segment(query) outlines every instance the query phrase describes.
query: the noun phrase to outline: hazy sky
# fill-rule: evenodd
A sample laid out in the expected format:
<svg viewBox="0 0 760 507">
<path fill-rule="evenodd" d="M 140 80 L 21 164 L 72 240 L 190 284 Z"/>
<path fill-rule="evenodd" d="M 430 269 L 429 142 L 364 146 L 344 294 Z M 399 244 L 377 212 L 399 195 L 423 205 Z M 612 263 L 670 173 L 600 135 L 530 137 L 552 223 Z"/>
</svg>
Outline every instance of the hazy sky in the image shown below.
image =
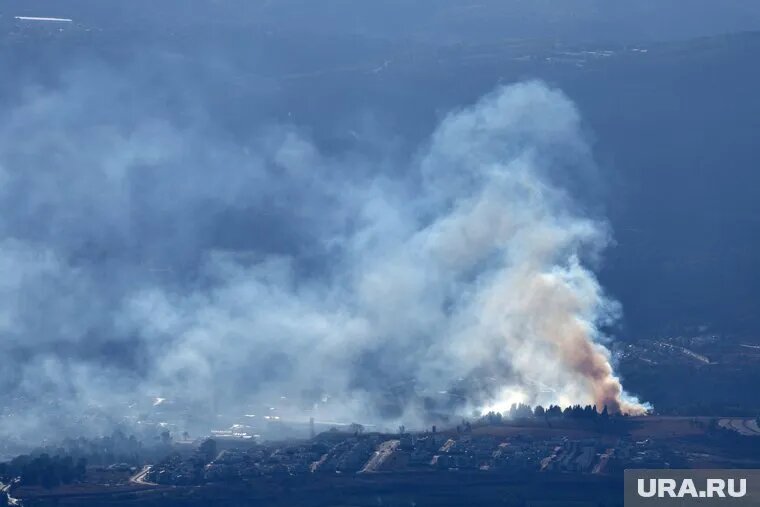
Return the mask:
<svg viewBox="0 0 760 507">
<path fill-rule="evenodd" d="M 236 25 L 268 25 L 278 30 L 332 33 L 355 33 L 379 37 L 416 39 L 432 43 L 459 41 L 467 43 L 518 37 L 621 41 L 669 40 L 760 28 L 760 6 L 753 0 L 638 0 L 366 0 L 166 0 L 159 3 L 145 0 L 120 1 L 116 0 L 5 0 L 2 15 L 41 15 L 70 17 L 99 26 L 110 27 L 133 25 L 155 26 L 167 28 L 185 25 L 229 24 Z"/>
</svg>

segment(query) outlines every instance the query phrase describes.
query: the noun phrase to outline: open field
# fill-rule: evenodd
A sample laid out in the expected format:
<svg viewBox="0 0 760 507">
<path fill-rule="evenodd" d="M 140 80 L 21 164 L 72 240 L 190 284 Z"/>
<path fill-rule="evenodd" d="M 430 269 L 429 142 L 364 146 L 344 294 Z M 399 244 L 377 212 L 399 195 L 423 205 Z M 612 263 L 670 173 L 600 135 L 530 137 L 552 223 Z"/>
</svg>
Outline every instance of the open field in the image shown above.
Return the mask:
<svg viewBox="0 0 760 507">
<path fill-rule="evenodd" d="M 543 421 L 538 421 L 535 423 L 531 423 L 511 425 L 474 427 L 472 431 L 473 435 L 483 436 L 488 435 L 501 438 L 520 438 L 538 440 L 542 440 L 566 437 L 570 439 L 574 439 L 597 438 L 606 435 L 592 427 L 585 427 L 581 425 L 570 426 L 566 424 L 554 423 L 550 427 Z M 605 433 L 609 438 L 616 439 L 619 435 L 611 432 Z"/>
<path fill-rule="evenodd" d="M 655 438 L 662 439 L 704 435 L 709 427 L 710 423 L 714 418 L 704 417 L 650 416 L 648 417 L 641 417 L 631 418 L 630 425 L 630 433 L 633 438 L 643 439 L 644 438 Z"/>
<path fill-rule="evenodd" d="M 700 416 L 696 417 L 684 416 L 656 416 L 630 417 L 612 421 L 606 426 L 595 426 L 582 421 L 577 422 L 560 420 L 549 424 L 542 420 L 532 421 L 501 426 L 489 426 L 473 428 L 473 434 L 503 437 L 519 437 L 539 439 L 562 437 L 573 439 L 628 436 L 635 439 L 672 439 L 701 436 L 707 434 L 711 425 L 716 423 L 719 427 L 734 431 L 743 436 L 760 436 L 760 429 L 753 418 L 725 418 Z"/>
<path fill-rule="evenodd" d="M 560 420 L 547 422 L 542 419 L 533 421 L 517 422 L 501 426 L 486 426 L 473 428 L 473 435 L 491 435 L 499 437 L 518 437 L 534 439 L 547 439 L 565 437 L 571 439 L 598 438 L 602 437 L 615 438 L 622 436 L 629 436 L 636 439 L 644 439 L 649 438 L 664 439 L 703 435 L 707 432 L 710 422 L 718 418 L 706 417 L 647 416 L 643 417 L 628 417 L 610 420 L 606 425 L 595 425 L 585 421 L 574 421 Z M 738 419 L 720 419 L 724 421 L 742 421 Z"/>
</svg>

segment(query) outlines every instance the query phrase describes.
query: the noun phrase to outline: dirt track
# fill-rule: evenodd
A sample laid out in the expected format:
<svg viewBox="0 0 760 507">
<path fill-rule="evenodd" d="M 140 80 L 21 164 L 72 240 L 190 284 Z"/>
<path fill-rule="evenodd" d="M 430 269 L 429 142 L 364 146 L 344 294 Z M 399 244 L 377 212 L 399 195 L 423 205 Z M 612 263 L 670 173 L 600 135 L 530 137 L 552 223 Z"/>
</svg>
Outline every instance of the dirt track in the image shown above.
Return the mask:
<svg viewBox="0 0 760 507">
<path fill-rule="evenodd" d="M 760 436 L 760 426 L 759 428 L 755 419 L 741 419 L 737 418 L 733 419 L 724 418 L 719 420 L 719 426 L 723 428 L 730 429 L 744 436 Z"/>
</svg>

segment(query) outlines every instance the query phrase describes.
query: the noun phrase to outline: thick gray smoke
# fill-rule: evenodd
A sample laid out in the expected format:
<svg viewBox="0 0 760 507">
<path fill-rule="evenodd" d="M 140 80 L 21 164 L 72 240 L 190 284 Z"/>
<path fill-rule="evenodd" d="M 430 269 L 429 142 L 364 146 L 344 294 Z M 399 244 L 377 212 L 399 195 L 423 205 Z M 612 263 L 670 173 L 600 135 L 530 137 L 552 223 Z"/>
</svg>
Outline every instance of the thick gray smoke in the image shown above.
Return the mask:
<svg viewBox="0 0 760 507">
<path fill-rule="evenodd" d="M 36 436 L 52 427 L 109 424 L 128 416 L 147 398 L 178 400 L 202 412 L 241 411 L 287 398 L 292 416 L 371 421 L 421 421 L 425 395 L 453 390 L 466 393 L 461 410 L 481 409 L 516 402 L 608 405 L 612 411 L 639 412 L 642 406 L 626 395 L 613 372 L 602 330 L 619 316 L 618 305 L 606 297 L 590 269 L 610 239 L 606 223 L 586 217 L 556 182 L 568 178 L 568 172 L 594 166 L 576 108 L 562 93 L 536 81 L 500 88 L 474 105 L 448 115 L 412 160 L 379 160 L 361 153 L 328 156 L 295 127 L 264 128 L 253 140 L 231 139 L 209 127 L 202 110 L 181 119 L 157 116 L 149 102 L 136 101 L 119 81 L 101 77 L 96 88 L 91 73 L 72 73 L 58 90 L 31 90 L 0 122 L 0 355 L 5 363 L 0 373 L 4 409 L 0 434 Z"/>
</svg>

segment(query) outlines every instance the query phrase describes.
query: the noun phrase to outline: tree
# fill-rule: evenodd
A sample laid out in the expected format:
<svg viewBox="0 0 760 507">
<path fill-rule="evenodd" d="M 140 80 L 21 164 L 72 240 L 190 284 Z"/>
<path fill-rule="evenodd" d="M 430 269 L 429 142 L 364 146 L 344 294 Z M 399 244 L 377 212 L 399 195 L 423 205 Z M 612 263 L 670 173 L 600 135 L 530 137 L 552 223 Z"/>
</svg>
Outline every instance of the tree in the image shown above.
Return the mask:
<svg viewBox="0 0 760 507">
<path fill-rule="evenodd" d="M 359 435 L 363 433 L 364 429 L 364 428 L 361 424 L 355 423 L 351 423 L 349 427 L 350 431 L 356 435 Z"/>
<path fill-rule="evenodd" d="M 515 417 L 519 419 L 527 419 L 533 417 L 534 413 L 530 405 L 519 403 L 516 407 L 515 413 Z"/>
<path fill-rule="evenodd" d="M 534 416 L 538 418 L 543 417 L 547 414 L 546 413 L 545 409 L 540 405 L 539 405 L 535 407 L 534 412 Z"/>
<path fill-rule="evenodd" d="M 201 443 L 199 447 L 199 452 L 205 457 L 207 461 L 211 461 L 216 457 L 217 453 L 217 445 L 215 440 L 208 438 Z"/>
<path fill-rule="evenodd" d="M 79 458 L 75 467 L 75 477 L 79 480 L 83 480 L 86 474 L 87 458 Z"/>
<path fill-rule="evenodd" d="M 65 456 L 58 462 L 59 466 L 59 470 L 58 474 L 62 483 L 66 484 L 70 484 L 74 480 L 75 476 L 75 469 L 73 459 L 71 456 Z"/>
<path fill-rule="evenodd" d="M 501 413 L 491 411 L 484 416 L 483 415 L 482 421 L 489 425 L 501 425 L 503 421 L 503 418 Z"/>
<path fill-rule="evenodd" d="M 43 488 L 47 489 L 51 489 L 59 485 L 60 481 L 56 473 L 56 470 L 53 464 L 48 464 L 45 466 L 41 467 L 39 474 L 40 484 Z"/>
</svg>

